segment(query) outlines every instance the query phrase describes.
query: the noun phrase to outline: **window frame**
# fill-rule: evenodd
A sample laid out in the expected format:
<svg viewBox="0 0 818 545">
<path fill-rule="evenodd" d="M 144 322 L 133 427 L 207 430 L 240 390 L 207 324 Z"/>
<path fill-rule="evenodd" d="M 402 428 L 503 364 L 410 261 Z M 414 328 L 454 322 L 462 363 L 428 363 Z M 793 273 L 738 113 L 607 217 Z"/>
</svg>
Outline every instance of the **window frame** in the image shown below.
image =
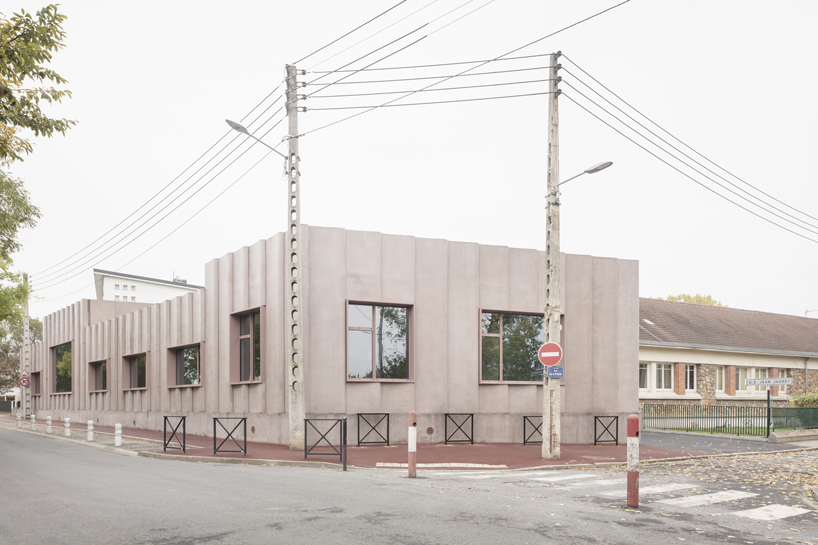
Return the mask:
<svg viewBox="0 0 818 545">
<path fill-rule="evenodd" d="M 40 371 L 35 371 L 30 373 L 31 381 L 31 396 L 41 396 L 42 376 Z"/>
<path fill-rule="evenodd" d="M 778 368 L 778 378 L 792 378 L 792 368 Z M 778 385 L 778 395 L 789 395 L 787 389 L 789 385 Z"/>
<path fill-rule="evenodd" d="M 51 390 L 51 395 L 67 395 L 73 393 L 73 377 L 74 379 L 73 366 L 74 357 L 73 348 L 73 341 L 69 341 L 50 346 L 51 363 L 51 367 L 53 379 L 53 382 Z M 69 391 L 57 391 L 57 362 L 56 357 L 57 349 L 68 344 L 70 346 L 71 360 L 71 377 L 70 375 L 71 387 Z"/>
<path fill-rule="evenodd" d="M 199 342 L 170 347 L 168 349 L 168 356 L 166 369 L 167 371 L 167 388 L 171 389 L 180 388 L 197 388 L 203 386 L 204 348 L 204 341 Z M 178 362 L 177 355 L 178 351 L 194 347 L 199 349 L 198 374 L 198 384 L 178 384 Z"/>
<path fill-rule="evenodd" d="M 697 391 L 697 369 L 695 364 L 685 364 L 685 392 L 691 391 L 693 392 Z M 692 388 L 690 388 L 690 382 L 691 370 L 692 372 Z"/>
<path fill-rule="evenodd" d="M 736 374 L 735 381 L 735 390 L 736 394 L 742 393 L 743 394 L 748 394 L 752 392 L 749 389 L 750 387 L 746 385 L 746 380 L 753 377 L 750 376 L 750 369 L 752 368 L 741 366 L 736 366 L 735 369 L 736 369 L 735 374 Z M 744 380 L 745 380 L 743 390 L 741 387 L 741 380 L 740 376 L 743 369 L 745 375 Z"/>
<path fill-rule="evenodd" d="M 502 384 L 507 385 L 543 385 L 545 379 L 541 379 L 530 381 L 511 381 L 503 380 L 503 360 L 502 356 L 503 348 L 503 322 L 502 315 L 508 314 L 512 315 L 535 316 L 542 317 L 545 323 L 545 317 L 544 313 L 522 311 L 506 310 L 499 310 L 484 308 L 480 308 L 477 315 L 478 349 L 477 367 L 478 381 L 480 385 Z M 482 357 L 483 337 L 493 337 L 499 339 L 499 380 L 484 380 L 482 376 Z M 499 329 L 500 333 L 496 334 L 482 333 L 482 314 L 487 313 L 501 314 Z M 561 330 L 560 331 L 560 345 L 565 351 L 564 338 L 564 315 L 561 314 L 560 319 Z M 565 385 L 565 377 L 559 380 L 561 386 Z M 545 343 L 544 334 L 540 342 L 540 346 Z M 564 367 L 565 362 L 563 353 L 563 359 L 559 364 Z M 540 363 L 544 376 L 545 372 L 544 366 Z"/>
<path fill-rule="evenodd" d="M 720 365 L 716 365 L 715 374 L 715 392 L 726 392 L 726 385 L 725 381 L 726 377 L 726 366 Z M 721 377 L 721 388 L 719 388 L 719 380 Z"/>
<path fill-rule="evenodd" d="M 110 383 L 110 358 L 99 359 L 101 360 L 88 361 L 88 393 L 103 393 L 108 391 Z M 97 367 L 101 364 L 105 364 L 105 388 L 101 389 L 97 388 L 98 369 Z"/>
<path fill-rule="evenodd" d="M 753 376 L 750 378 L 748 373 L 748 378 L 759 379 L 763 379 L 770 378 L 770 368 L 755 367 L 757 368 L 753 368 Z M 757 385 L 752 387 L 753 389 L 752 393 L 762 393 L 766 394 L 770 386 L 766 385 Z M 759 376 L 763 370 L 765 376 Z"/>
<path fill-rule="evenodd" d="M 150 379 L 151 359 L 149 351 L 144 351 L 123 356 L 121 369 L 122 387 L 122 391 L 144 391 L 150 389 Z M 145 387 L 132 387 L 131 382 L 132 374 L 131 367 L 133 364 L 133 359 L 145 355 Z"/>
<path fill-rule="evenodd" d="M 380 302 L 346 299 L 345 316 L 345 370 L 346 382 L 373 382 L 396 383 L 409 383 L 414 382 L 414 305 L 410 304 L 389 302 Z M 407 312 L 407 378 L 376 378 L 376 352 L 375 348 L 376 336 L 374 332 L 374 310 L 375 306 L 382 307 L 405 308 Z M 372 378 L 350 378 L 349 373 L 349 333 L 351 331 L 372 331 Z M 350 326 L 349 311 L 351 305 L 373 306 L 373 328 L 354 327 Z"/>
<path fill-rule="evenodd" d="M 643 362 L 639 361 L 639 390 L 645 392 L 650 390 L 650 374 L 651 362 Z M 641 381 L 643 365 L 645 372 L 645 385 L 644 389 L 641 385 Z"/>
<path fill-rule="evenodd" d="M 266 305 L 262 305 L 236 312 L 230 314 L 230 339 L 229 343 L 230 355 L 230 385 L 252 385 L 265 383 L 266 379 Z M 240 321 L 244 315 L 259 313 L 259 330 L 260 334 L 259 347 L 260 378 L 258 380 L 240 381 L 241 374 L 240 349 Z M 200 346 L 200 381 L 201 383 L 202 355 L 202 351 Z M 202 345 L 205 343 L 193 343 Z"/>
<path fill-rule="evenodd" d="M 669 385 L 664 385 L 664 379 L 662 380 L 663 386 L 659 388 L 658 382 L 654 383 L 655 387 L 655 391 L 660 392 L 673 391 L 674 376 L 672 363 L 655 363 L 654 366 L 655 371 L 654 376 L 655 380 L 658 381 L 660 376 L 664 377 L 664 368 L 660 371 L 659 367 L 667 367 L 670 376 Z"/>
</svg>

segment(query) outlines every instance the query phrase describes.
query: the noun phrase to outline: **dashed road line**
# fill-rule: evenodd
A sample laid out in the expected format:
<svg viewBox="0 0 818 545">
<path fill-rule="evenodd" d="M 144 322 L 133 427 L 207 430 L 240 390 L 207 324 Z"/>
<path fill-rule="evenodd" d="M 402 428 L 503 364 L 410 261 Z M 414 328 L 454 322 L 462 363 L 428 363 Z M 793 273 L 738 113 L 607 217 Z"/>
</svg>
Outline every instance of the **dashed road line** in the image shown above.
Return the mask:
<svg viewBox="0 0 818 545">
<path fill-rule="evenodd" d="M 738 500 L 755 496 L 758 496 L 758 494 L 732 490 L 727 491 L 677 498 L 658 500 L 657 503 L 663 503 L 685 507 L 691 507 Z"/>
<path fill-rule="evenodd" d="M 777 520 L 810 512 L 808 509 L 798 508 L 782 505 L 774 504 L 753 509 L 729 513 L 736 516 L 750 518 L 758 520 Z"/>
</svg>

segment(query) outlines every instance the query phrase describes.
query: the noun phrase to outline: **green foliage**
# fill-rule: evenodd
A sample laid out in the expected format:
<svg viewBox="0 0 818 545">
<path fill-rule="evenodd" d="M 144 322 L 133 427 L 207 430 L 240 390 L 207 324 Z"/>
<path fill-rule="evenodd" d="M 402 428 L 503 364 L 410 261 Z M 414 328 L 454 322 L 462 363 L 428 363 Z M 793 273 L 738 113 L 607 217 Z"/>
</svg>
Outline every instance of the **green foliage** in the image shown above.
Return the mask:
<svg viewBox="0 0 818 545">
<path fill-rule="evenodd" d="M 537 356 L 537 352 L 543 341 L 544 316 L 503 314 L 503 381 L 529 381 L 536 380 L 535 371 L 540 365 Z"/>
<path fill-rule="evenodd" d="M 24 189 L 22 180 L 17 179 L 0 170 L 0 261 L 11 262 L 11 255 L 22 248 L 18 237 L 20 229 L 27 227 L 32 229 L 36 224 L 36 220 L 41 217 L 39 209 L 31 203 L 29 192 Z"/>
<path fill-rule="evenodd" d="M 0 322 L 0 392 L 5 392 L 16 386 L 19 378 L 19 370 L 20 354 L 23 342 L 23 327 L 22 316 Z M 33 318 L 30 322 L 30 338 L 32 342 L 42 341 L 43 324 L 38 320 Z"/>
<path fill-rule="evenodd" d="M 4 324 L 8 321 L 17 321 L 22 322 L 25 304 L 30 294 L 30 290 L 28 286 L 23 283 L 22 275 L 12 272 L 9 267 L 9 263 L 0 259 L 0 324 Z"/>
<path fill-rule="evenodd" d="M 818 408 L 818 392 L 810 394 L 796 397 L 792 400 L 795 407 L 813 408 Z"/>
<path fill-rule="evenodd" d="M 71 342 L 55 347 L 56 369 L 56 377 L 55 392 L 72 392 L 72 361 Z"/>
<path fill-rule="evenodd" d="M 674 302 L 679 302 L 702 305 L 721 307 L 726 307 L 726 306 L 709 295 L 705 295 L 697 294 L 693 295 L 687 294 L 680 294 L 678 295 L 671 295 L 666 298 L 656 298 L 659 300 L 664 300 Z"/>
<path fill-rule="evenodd" d="M 43 113 L 40 106 L 44 103 L 60 102 L 62 98 L 71 95 L 70 91 L 56 89 L 51 85 L 68 83 L 63 77 L 46 66 L 52 59 L 52 54 L 64 47 L 65 34 L 61 26 L 66 16 L 59 13 L 56 5 L 52 4 L 43 8 L 33 15 L 22 10 L 7 19 L 0 13 L 0 164 L 7 165 L 16 160 L 23 160 L 23 156 L 32 153 L 32 143 L 18 134 L 20 129 L 28 129 L 36 136 L 50 137 L 56 132 L 63 134 L 77 121 L 50 118 Z"/>
<path fill-rule="evenodd" d="M 376 311 L 376 366 L 377 378 L 408 379 L 408 313 L 406 308 L 400 307 L 385 307 L 377 306 Z"/>
</svg>

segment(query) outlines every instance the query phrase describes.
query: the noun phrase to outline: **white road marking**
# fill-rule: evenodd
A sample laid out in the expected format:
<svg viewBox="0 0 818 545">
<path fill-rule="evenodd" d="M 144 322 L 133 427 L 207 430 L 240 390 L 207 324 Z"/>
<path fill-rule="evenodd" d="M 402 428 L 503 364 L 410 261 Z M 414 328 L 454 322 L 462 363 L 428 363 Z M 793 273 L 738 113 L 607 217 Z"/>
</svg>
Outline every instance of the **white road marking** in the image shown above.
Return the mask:
<svg viewBox="0 0 818 545">
<path fill-rule="evenodd" d="M 690 488 L 694 488 L 696 485 L 685 484 L 679 483 L 680 484 L 671 483 L 671 484 L 652 486 L 640 488 L 639 491 L 640 496 L 645 495 L 669 492 Z M 627 497 L 627 491 L 625 490 L 615 492 L 603 492 L 602 495 L 613 497 Z"/>
<path fill-rule="evenodd" d="M 809 510 L 800 508 L 796 508 L 788 506 L 773 504 L 753 509 L 729 513 L 733 515 L 760 520 L 775 520 L 803 514 L 809 512 Z"/>
<path fill-rule="evenodd" d="M 689 507 L 729 501 L 733 501 L 750 497 L 757 496 L 758 494 L 732 490 L 727 491 L 707 494 L 662 500 L 657 501 L 657 503 L 665 503 L 673 505 L 677 505 L 683 507 Z"/>
<path fill-rule="evenodd" d="M 603 486 L 619 484 L 624 484 L 628 481 L 625 477 L 620 479 L 609 479 L 611 480 L 603 479 L 577 482 L 575 483 L 562 483 L 561 486 L 569 487 L 574 488 L 581 488 L 591 486 Z"/>
<path fill-rule="evenodd" d="M 551 477 L 537 478 L 530 479 L 534 481 L 549 482 L 556 482 L 568 480 L 584 479 L 591 478 L 595 478 L 599 476 L 595 474 L 572 474 L 568 475 L 560 475 Z"/>
</svg>

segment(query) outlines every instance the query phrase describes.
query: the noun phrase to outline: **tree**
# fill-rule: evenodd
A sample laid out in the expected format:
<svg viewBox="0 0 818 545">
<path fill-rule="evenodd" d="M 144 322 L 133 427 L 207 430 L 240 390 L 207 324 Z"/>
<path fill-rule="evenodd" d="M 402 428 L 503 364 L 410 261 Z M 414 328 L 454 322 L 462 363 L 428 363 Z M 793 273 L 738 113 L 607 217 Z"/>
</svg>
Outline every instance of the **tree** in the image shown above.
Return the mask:
<svg viewBox="0 0 818 545">
<path fill-rule="evenodd" d="M 671 295 L 666 298 L 667 299 L 659 297 L 658 300 L 664 300 L 674 302 L 679 302 L 702 305 L 721 307 L 726 307 L 726 306 L 709 295 L 702 295 L 698 294 L 694 295 L 686 294 L 680 294 L 678 295 Z"/>
<path fill-rule="evenodd" d="M 23 324 L 22 319 L 0 321 L 0 392 L 6 392 L 12 388 L 17 386 L 19 377 L 19 365 L 20 353 L 23 343 Z M 37 342 L 42 340 L 43 326 L 41 320 L 33 319 L 29 322 L 31 342 Z"/>
<path fill-rule="evenodd" d="M 40 109 L 41 103 L 60 102 L 63 97 L 72 96 L 70 91 L 57 89 L 48 84 L 64 85 L 68 81 L 46 66 L 52 59 L 52 53 L 64 47 L 65 34 L 61 26 L 66 16 L 59 13 L 56 5 L 52 4 L 43 8 L 33 15 L 22 10 L 8 19 L 0 13 L 0 164 L 7 166 L 17 160 L 21 160 L 32 151 L 31 141 L 17 134 L 20 129 L 28 129 L 36 136 L 50 137 L 56 132 L 63 134 L 77 121 L 49 118 Z"/>
<path fill-rule="evenodd" d="M 0 12 L 0 167 L 7 167 L 31 153 L 33 148 L 30 140 L 20 135 L 20 131 L 30 131 L 33 135 L 50 137 L 56 133 L 64 134 L 76 121 L 48 117 L 41 109 L 41 104 L 60 102 L 63 97 L 70 97 L 70 91 L 57 89 L 53 86 L 68 83 L 58 73 L 47 67 L 53 53 L 64 47 L 65 34 L 61 26 L 66 17 L 59 13 L 56 5 L 51 4 L 32 14 L 22 10 L 8 19 Z M 25 227 L 33 228 L 40 217 L 40 210 L 33 205 L 22 181 L 0 169 L 0 325 L 9 320 L 20 321 L 22 317 L 22 306 L 29 296 L 28 286 L 23 284 L 21 276 L 11 270 L 13 253 L 20 250 L 19 231 Z"/>
</svg>

